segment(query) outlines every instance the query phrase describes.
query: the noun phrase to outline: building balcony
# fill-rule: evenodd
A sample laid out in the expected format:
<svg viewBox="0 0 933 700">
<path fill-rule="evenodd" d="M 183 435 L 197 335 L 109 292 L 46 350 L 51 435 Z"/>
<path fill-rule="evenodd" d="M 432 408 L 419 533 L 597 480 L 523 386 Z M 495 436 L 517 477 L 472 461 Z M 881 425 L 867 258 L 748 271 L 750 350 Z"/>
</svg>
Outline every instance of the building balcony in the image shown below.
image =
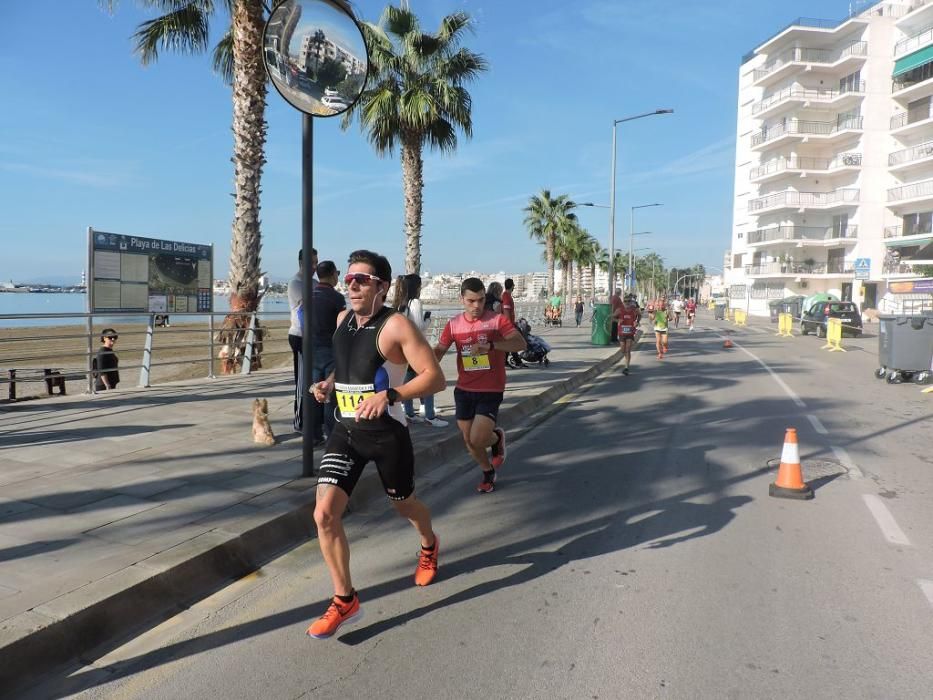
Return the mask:
<svg viewBox="0 0 933 700">
<path fill-rule="evenodd" d="M 933 116 L 928 109 L 921 112 L 902 112 L 891 117 L 889 124 L 890 130 L 893 136 L 902 137 L 910 135 L 922 130 L 927 127 L 933 125 Z"/>
<path fill-rule="evenodd" d="M 908 104 L 929 96 L 933 95 L 933 73 L 930 69 L 929 62 L 894 78 L 892 82 L 892 98 L 904 104 Z"/>
<path fill-rule="evenodd" d="M 747 238 L 747 247 L 759 249 L 774 246 L 785 246 L 792 244 L 799 248 L 811 246 L 820 247 L 826 247 L 849 243 L 853 244 L 857 242 L 858 226 L 848 226 L 843 229 L 832 227 L 811 227 L 787 225 L 755 230 L 748 233 Z"/>
<path fill-rule="evenodd" d="M 838 119 L 830 122 L 802 120 L 794 119 L 765 128 L 751 137 L 751 146 L 752 150 L 760 151 L 795 141 L 802 142 L 808 142 L 812 139 L 827 144 L 850 137 L 854 134 L 861 132 L 863 128 L 863 119 L 859 116 L 853 116 Z"/>
<path fill-rule="evenodd" d="M 930 24 L 933 19 L 933 0 L 914 0 L 906 7 L 906 13 L 896 21 L 896 26 L 906 34 L 911 35 L 922 31 L 922 28 Z"/>
<path fill-rule="evenodd" d="M 802 212 L 808 209 L 828 210 L 832 209 L 857 206 L 859 201 L 859 190 L 846 188 L 828 192 L 800 192 L 792 190 L 774 193 L 748 201 L 748 213 L 756 214 L 785 209 L 794 209 Z"/>
<path fill-rule="evenodd" d="M 918 231 L 914 228 L 908 229 L 906 233 L 902 225 L 888 226 L 884 228 L 884 237 L 886 245 L 902 247 L 917 245 L 927 245 L 933 241 L 933 232 L 929 231 Z"/>
<path fill-rule="evenodd" d="M 912 266 L 908 264 L 899 262 L 885 261 L 882 265 L 882 275 L 884 279 L 907 279 L 918 278 L 921 276 L 914 272 Z"/>
<path fill-rule="evenodd" d="M 858 171 L 862 163 L 862 153 L 842 153 L 831 159 L 824 159 L 793 156 L 789 158 L 783 157 L 767 161 L 759 166 L 751 169 L 749 178 L 751 182 L 764 182 L 778 179 L 788 175 L 793 175 L 799 177 L 806 177 L 811 174 L 826 175 L 842 172 Z"/>
<path fill-rule="evenodd" d="M 894 58 L 896 59 L 923 48 L 932 43 L 933 43 L 933 26 L 928 26 L 915 34 L 896 43 L 894 50 Z"/>
<path fill-rule="evenodd" d="M 745 265 L 745 274 L 749 277 L 792 277 L 796 278 L 817 277 L 825 278 L 840 277 L 852 277 L 855 269 L 850 265 L 838 262 L 815 262 L 810 264 L 794 262 L 781 263 L 780 261 L 760 264 Z"/>
<path fill-rule="evenodd" d="M 805 108 L 815 104 L 826 105 L 841 110 L 857 102 L 864 96 L 866 89 L 865 82 L 861 81 L 849 89 L 840 91 L 807 89 L 796 86 L 787 87 L 764 98 L 752 106 L 752 115 L 759 118 L 765 118 L 790 107 Z"/>
<path fill-rule="evenodd" d="M 912 170 L 923 169 L 929 164 L 933 162 L 933 140 L 931 140 L 906 149 L 900 150 L 889 154 L 888 161 L 889 167 L 892 172 L 908 172 Z"/>
<path fill-rule="evenodd" d="M 897 208 L 933 200 L 933 180 L 926 180 L 894 188 L 888 189 L 887 194 L 887 199 L 889 208 Z"/>
<path fill-rule="evenodd" d="M 845 73 L 850 73 L 867 58 L 867 42 L 858 41 L 837 49 L 794 47 L 782 52 L 754 71 L 752 83 L 756 86 L 764 86 L 773 84 L 800 70 L 812 70 L 814 66 L 826 69 L 837 69 Z"/>
</svg>

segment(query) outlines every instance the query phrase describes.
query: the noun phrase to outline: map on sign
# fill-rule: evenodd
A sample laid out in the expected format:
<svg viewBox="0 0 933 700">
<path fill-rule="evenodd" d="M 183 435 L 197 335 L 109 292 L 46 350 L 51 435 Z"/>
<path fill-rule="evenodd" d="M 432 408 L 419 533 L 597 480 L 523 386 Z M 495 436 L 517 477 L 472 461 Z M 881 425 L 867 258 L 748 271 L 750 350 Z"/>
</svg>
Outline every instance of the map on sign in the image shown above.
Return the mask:
<svg viewBox="0 0 933 700">
<path fill-rule="evenodd" d="M 112 311 L 133 311 L 153 313 L 210 312 L 212 308 L 213 251 L 212 246 L 124 235 L 91 230 L 89 250 L 90 290 L 90 308 L 91 312 Z"/>
</svg>

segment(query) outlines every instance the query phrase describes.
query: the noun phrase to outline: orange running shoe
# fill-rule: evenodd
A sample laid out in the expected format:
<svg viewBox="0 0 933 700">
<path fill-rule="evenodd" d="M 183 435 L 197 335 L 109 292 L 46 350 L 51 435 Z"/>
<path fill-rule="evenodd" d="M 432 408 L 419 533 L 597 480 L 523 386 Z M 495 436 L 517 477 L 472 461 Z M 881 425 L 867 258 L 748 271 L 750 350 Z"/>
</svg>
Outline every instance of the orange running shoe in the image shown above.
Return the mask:
<svg viewBox="0 0 933 700">
<path fill-rule="evenodd" d="M 358 595 L 354 592 L 354 599 L 349 603 L 344 603 L 335 596 L 323 616 L 314 622 L 307 630 L 307 635 L 317 639 L 326 639 L 334 635 L 343 624 L 354 620 L 359 620 L 362 616 Z"/>
<path fill-rule="evenodd" d="M 419 553 L 419 559 L 414 578 L 416 585 L 421 586 L 425 586 L 431 583 L 434 579 L 436 575 L 438 566 L 439 542 L 439 537 L 435 534 L 435 540 L 434 549 L 429 552 L 422 548 Z"/>
</svg>

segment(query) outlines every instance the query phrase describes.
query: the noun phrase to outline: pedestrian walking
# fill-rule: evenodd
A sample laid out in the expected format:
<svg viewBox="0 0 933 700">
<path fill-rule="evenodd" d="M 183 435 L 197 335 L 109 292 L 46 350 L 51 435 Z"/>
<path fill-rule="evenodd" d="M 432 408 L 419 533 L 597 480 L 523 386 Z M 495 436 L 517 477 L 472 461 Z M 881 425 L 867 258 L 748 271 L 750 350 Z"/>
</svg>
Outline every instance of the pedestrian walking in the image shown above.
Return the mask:
<svg viewBox="0 0 933 700">
<path fill-rule="evenodd" d="M 422 282 L 421 277 L 416 274 L 409 274 L 396 278 L 394 308 L 408 318 L 424 337 L 429 322 L 430 312 L 424 312 L 420 297 Z M 412 423 L 424 422 L 434 427 L 442 428 L 448 426 L 448 421 L 436 417 L 434 395 L 430 394 L 420 398 L 423 414 L 423 418 L 415 412 L 413 399 L 403 402 L 407 420 Z M 405 376 L 405 382 L 411 381 L 416 375 L 415 371 L 410 365 Z"/>
<path fill-rule="evenodd" d="M 316 268 L 317 280 L 313 290 L 312 305 L 312 384 L 322 381 L 330 375 L 334 368 L 333 345 L 333 335 L 336 329 L 338 315 L 346 308 L 345 298 L 335 289 L 340 273 L 332 261 L 326 260 L 319 263 Z M 332 400 L 324 404 L 316 401 L 312 408 L 312 437 L 314 446 L 322 445 L 334 430 L 336 405 Z"/>
<path fill-rule="evenodd" d="M 326 445 L 319 472 L 314 515 L 320 548 L 333 584 L 334 596 L 324 614 L 309 626 L 307 635 L 323 640 L 334 635 L 341 625 L 361 615 L 359 596 L 351 581 L 350 550 L 342 519 L 353 490 L 369 461 L 375 461 L 386 494 L 398 514 L 411 522 L 419 536 L 421 546 L 413 582 L 421 587 L 434 581 L 438 568 L 439 539 L 433 530 L 430 509 L 414 495 L 414 452 L 402 405 L 405 400 L 438 392 L 445 387 L 444 375 L 427 342 L 413 324 L 385 304 L 392 277 L 390 262 L 383 256 L 363 249 L 350 254 L 347 276 L 350 308 L 340 313 L 333 338 L 334 369 L 330 376 L 311 387 L 316 401 L 323 402 L 336 395 L 338 421 Z M 416 377 L 407 383 L 403 378 L 409 365 L 415 369 Z"/>
<path fill-rule="evenodd" d="M 497 471 L 504 463 L 506 456 L 506 433 L 497 424 L 498 411 L 502 401 L 506 384 L 505 359 L 507 352 L 519 352 L 526 348 L 525 338 L 506 317 L 485 308 L 486 293 L 483 283 L 479 278 L 466 278 L 461 285 L 461 301 L 465 311 L 448 321 L 434 350 L 439 361 L 452 345 L 456 345 L 458 378 L 454 393 L 457 422 L 468 451 L 481 468 L 483 476 L 476 490 L 482 493 L 493 492 Z"/>
<path fill-rule="evenodd" d="M 574 310 L 576 326 L 580 328 L 585 310 L 585 307 L 582 298 L 578 296 L 575 305 Z"/>
<path fill-rule="evenodd" d="M 495 281 L 490 283 L 486 291 L 485 304 L 486 309 L 498 314 L 502 312 L 502 306 L 501 297 L 504 292 L 503 284 Z"/>
<path fill-rule="evenodd" d="M 288 340 L 293 356 L 293 371 L 295 387 L 293 402 L 293 427 L 296 432 L 302 432 L 302 400 L 304 381 L 303 375 L 302 354 L 303 318 L 303 250 L 299 250 L 298 259 L 298 271 L 288 284 L 287 291 L 290 313 L 290 325 L 288 333 Z M 312 274 L 317 267 L 317 250 L 312 248 Z"/>
<path fill-rule="evenodd" d="M 101 332 L 100 339 L 101 346 L 98 350 L 92 364 L 94 370 L 95 390 L 100 391 L 116 389 L 120 379 L 118 367 L 119 361 L 113 348 L 119 336 L 113 328 L 106 328 Z"/>
</svg>

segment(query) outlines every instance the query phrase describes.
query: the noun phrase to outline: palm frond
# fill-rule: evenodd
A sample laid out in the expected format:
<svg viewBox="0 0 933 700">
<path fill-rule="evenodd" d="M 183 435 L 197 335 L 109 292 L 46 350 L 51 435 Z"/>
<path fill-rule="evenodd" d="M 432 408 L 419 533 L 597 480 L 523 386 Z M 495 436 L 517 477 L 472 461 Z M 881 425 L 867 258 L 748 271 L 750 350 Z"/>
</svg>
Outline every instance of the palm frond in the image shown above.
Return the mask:
<svg viewBox="0 0 933 700">
<path fill-rule="evenodd" d="M 234 60 L 233 53 L 233 33 L 231 27 L 220 40 L 215 47 L 213 53 L 213 68 L 215 72 L 221 76 L 225 84 L 232 85 L 233 81 Z"/>
<path fill-rule="evenodd" d="M 466 31 L 472 29 L 472 21 L 469 15 L 462 11 L 457 11 L 443 18 L 437 33 L 438 38 L 448 45 L 452 45 L 459 41 L 460 37 Z"/>
<path fill-rule="evenodd" d="M 385 8 L 380 23 L 387 33 L 393 35 L 400 40 L 410 33 L 420 33 L 418 18 L 411 10 L 406 10 L 390 5 Z"/>
<path fill-rule="evenodd" d="M 209 34 L 209 18 L 202 7 L 190 4 L 157 18 L 141 23 L 133 37 L 136 41 L 135 51 L 140 57 L 142 64 L 147 65 L 157 60 L 160 49 L 174 50 L 185 53 L 199 53 L 206 50 Z"/>
</svg>

